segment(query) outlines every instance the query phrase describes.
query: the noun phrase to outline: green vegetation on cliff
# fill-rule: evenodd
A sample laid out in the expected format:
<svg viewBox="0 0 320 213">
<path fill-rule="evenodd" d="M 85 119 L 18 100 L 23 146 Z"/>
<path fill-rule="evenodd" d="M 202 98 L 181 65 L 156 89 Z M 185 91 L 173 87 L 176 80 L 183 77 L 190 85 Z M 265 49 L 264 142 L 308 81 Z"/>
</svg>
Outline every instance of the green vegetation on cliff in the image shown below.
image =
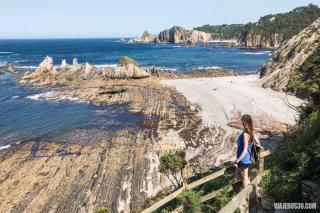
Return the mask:
<svg viewBox="0 0 320 213">
<path fill-rule="evenodd" d="M 272 34 L 278 34 L 282 35 L 284 40 L 290 39 L 293 36 L 297 34 L 302 30 L 313 22 L 320 17 L 320 8 L 315 5 L 311 4 L 305 7 L 299 7 L 290 12 L 272 15 L 268 15 L 263 17 L 256 23 L 249 23 L 244 26 L 244 31 L 252 31 L 256 34 L 259 34 L 266 38 L 268 38 L 272 32 Z"/>
<path fill-rule="evenodd" d="M 226 39 L 237 38 L 241 34 L 244 25 L 240 24 L 233 24 L 227 25 L 229 24 L 225 24 L 221 25 L 218 25 L 214 26 L 208 25 L 203 25 L 205 26 L 195 28 L 195 30 L 203 31 L 204 32 L 217 34 L 221 39 Z"/>
<path fill-rule="evenodd" d="M 244 25 L 239 24 L 223 25 L 218 25 L 214 26 L 208 25 L 203 25 L 205 26 L 194 28 L 197 30 L 206 32 L 211 33 L 215 33 L 219 38 L 224 39 L 239 39 L 240 42 L 246 42 L 250 39 L 257 40 L 258 36 L 261 36 L 261 40 L 264 41 L 277 40 L 277 42 L 281 42 L 288 39 L 297 34 L 303 29 L 308 26 L 318 18 L 320 17 L 320 9 L 318 6 L 311 4 L 307 5 L 309 6 L 299 7 L 287 13 L 284 13 L 272 15 L 267 15 L 261 18 L 258 22 L 252 23 L 248 23 Z M 280 35 L 276 38 L 275 35 Z"/>
<path fill-rule="evenodd" d="M 272 154 L 270 165 L 273 172 L 265 178 L 264 177 L 263 186 L 264 192 L 272 197 L 276 201 L 299 201 L 300 187 L 300 181 L 306 179 L 314 181 L 320 185 L 320 62 L 320 51 L 318 50 L 306 60 L 300 68 L 299 73 L 294 75 L 289 85 L 289 89 L 308 98 L 309 102 L 307 106 L 301 107 L 301 114 L 298 126 L 293 130 L 284 136 L 282 141 L 283 145 Z"/>
<path fill-rule="evenodd" d="M 302 97 L 306 97 L 313 98 L 313 101 L 320 101 L 314 96 L 317 96 L 320 90 L 320 48 L 318 48 L 302 65 L 299 69 L 299 71 L 294 75 L 292 77 L 289 83 L 288 88 L 289 91 L 295 93 L 299 96 Z"/>
</svg>

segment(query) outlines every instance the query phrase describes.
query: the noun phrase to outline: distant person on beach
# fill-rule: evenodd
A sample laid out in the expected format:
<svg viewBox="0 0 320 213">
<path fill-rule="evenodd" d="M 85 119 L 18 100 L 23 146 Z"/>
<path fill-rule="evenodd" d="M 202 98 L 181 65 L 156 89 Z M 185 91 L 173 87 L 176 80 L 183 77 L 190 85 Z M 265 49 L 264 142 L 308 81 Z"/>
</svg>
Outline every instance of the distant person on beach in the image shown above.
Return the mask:
<svg viewBox="0 0 320 213">
<path fill-rule="evenodd" d="M 252 162 L 251 157 L 252 147 L 255 143 L 256 147 L 263 148 L 261 145 L 259 140 L 254 133 L 253 126 L 253 124 L 251 116 L 244 114 L 241 119 L 243 126 L 243 131 L 239 136 L 237 142 L 237 158 L 235 162 L 236 170 L 236 177 L 242 180 L 242 184 L 243 188 L 247 186 L 250 182 L 250 180 L 248 174 L 248 169 Z"/>
</svg>

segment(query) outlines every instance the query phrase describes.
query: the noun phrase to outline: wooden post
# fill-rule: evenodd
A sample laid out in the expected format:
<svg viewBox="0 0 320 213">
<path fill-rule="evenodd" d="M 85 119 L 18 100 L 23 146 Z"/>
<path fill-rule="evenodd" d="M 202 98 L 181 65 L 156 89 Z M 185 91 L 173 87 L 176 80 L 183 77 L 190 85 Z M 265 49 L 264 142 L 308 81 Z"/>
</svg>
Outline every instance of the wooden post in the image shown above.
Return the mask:
<svg viewBox="0 0 320 213">
<path fill-rule="evenodd" d="M 259 156 L 259 173 L 262 173 L 264 170 L 264 157 L 260 155 Z"/>
</svg>

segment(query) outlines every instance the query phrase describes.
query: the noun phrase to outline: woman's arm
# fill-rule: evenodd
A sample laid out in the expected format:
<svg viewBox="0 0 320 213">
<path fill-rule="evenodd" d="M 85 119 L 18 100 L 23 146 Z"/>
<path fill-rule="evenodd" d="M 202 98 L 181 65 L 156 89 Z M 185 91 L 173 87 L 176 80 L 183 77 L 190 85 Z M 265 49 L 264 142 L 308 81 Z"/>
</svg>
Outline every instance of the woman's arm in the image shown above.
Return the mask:
<svg viewBox="0 0 320 213">
<path fill-rule="evenodd" d="M 254 142 L 256 145 L 258 147 L 262 149 L 264 149 L 260 142 L 259 137 L 258 138 L 256 134 L 254 134 Z"/>
<path fill-rule="evenodd" d="M 236 161 L 236 163 L 239 163 L 244 157 L 247 153 L 248 146 L 250 137 L 250 135 L 246 133 L 244 133 L 244 138 L 243 142 L 244 142 L 243 146 L 243 150 L 241 154 Z"/>
</svg>

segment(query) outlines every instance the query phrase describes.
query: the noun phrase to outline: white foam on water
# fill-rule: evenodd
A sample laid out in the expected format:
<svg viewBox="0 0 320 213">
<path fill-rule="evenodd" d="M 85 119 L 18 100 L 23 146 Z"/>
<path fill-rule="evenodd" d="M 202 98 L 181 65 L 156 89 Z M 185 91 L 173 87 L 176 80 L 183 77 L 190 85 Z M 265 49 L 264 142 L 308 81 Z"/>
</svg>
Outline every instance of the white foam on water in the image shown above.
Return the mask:
<svg viewBox="0 0 320 213">
<path fill-rule="evenodd" d="M 7 145 L 3 146 L 0 146 L 0 150 L 2 150 L 10 148 L 11 145 Z"/>
<path fill-rule="evenodd" d="M 93 65 L 97 68 L 101 68 L 110 67 L 115 67 L 118 65 L 116 64 L 102 64 L 98 65 Z"/>
<path fill-rule="evenodd" d="M 272 51 L 262 51 L 258 52 L 239 52 L 239 54 L 252 55 L 272 55 Z"/>
<path fill-rule="evenodd" d="M 79 98 L 68 96 L 56 96 L 56 92 L 55 91 L 52 91 L 48 92 L 37 94 L 32 95 L 25 97 L 32 100 L 46 100 L 44 101 L 53 100 L 69 101 L 80 102 L 79 99 Z"/>
<path fill-rule="evenodd" d="M 16 66 L 16 68 L 25 69 L 36 69 L 39 67 L 37 66 Z"/>
<path fill-rule="evenodd" d="M 0 52 L 0 54 L 12 54 L 14 52 Z"/>
<path fill-rule="evenodd" d="M 219 66 L 206 66 L 208 67 L 204 66 L 198 66 L 200 67 L 195 67 L 191 69 L 194 70 L 208 70 L 212 69 L 219 70 L 223 70 L 223 68 Z"/>
<path fill-rule="evenodd" d="M 175 68 L 171 68 L 159 66 L 145 66 L 141 68 L 146 69 L 159 69 L 168 71 L 172 71 L 176 72 L 178 70 Z"/>
<path fill-rule="evenodd" d="M 62 100 L 75 101 L 79 101 L 79 98 L 67 96 L 62 96 L 57 99 Z"/>
<path fill-rule="evenodd" d="M 51 100 L 56 99 L 55 96 L 55 92 L 53 91 L 49 91 L 51 92 L 47 92 L 38 94 L 30 95 L 26 97 L 27 99 L 36 100 Z"/>
<path fill-rule="evenodd" d="M 18 99 L 22 97 L 17 95 L 16 96 L 12 96 L 9 98 L 14 99 Z"/>
</svg>

